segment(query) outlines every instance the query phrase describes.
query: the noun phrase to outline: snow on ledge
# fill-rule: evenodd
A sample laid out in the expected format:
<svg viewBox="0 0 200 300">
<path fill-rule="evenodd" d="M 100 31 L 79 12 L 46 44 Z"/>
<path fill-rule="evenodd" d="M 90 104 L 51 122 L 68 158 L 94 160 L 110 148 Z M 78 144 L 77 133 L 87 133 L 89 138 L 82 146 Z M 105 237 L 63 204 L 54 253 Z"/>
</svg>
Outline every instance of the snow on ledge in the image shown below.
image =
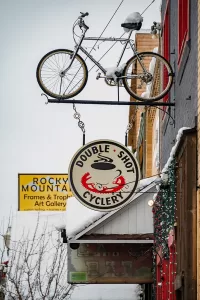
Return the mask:
<svg viewBox="0 0 200 300">
<path fill-rule="evenodd" d="M 162 170 L 162 172 L 161 179 L 163 175 L 164 177 L 164 173 L 166 173 L 168 169 L 168 168 L 175 156 L 175 154 L 181 140 L 182 134 L 183 136 L 183 131 L 190 129 L 192 128 L 189 127 L 183 127 L 179 129 L 176 137 L 176 142 L 174 146 L 172 147 L 169 158 L 167 162 Z"/>
<path fill-rule="evenodd" d="M 167 183 L 168 179 L 168 169 L 174 158 L 182 136 L 184 131 L 187 130 L 192 129 L 189 127 L 183 127 L 179 129 L 176 138 L 176 142 L 174 146 L 172 147 L 169 158 L 161 172 L 161 180 L 165 183 Z M 156 192 L 153 196 L 153 199 L 156 200 L 156 198 L 160 189 L 160 185 L 159 187 L 160 182 L 157 181 L 156 190 L 157 188 L 157 194 Z"/>
<path fill-rule="evenodd" d="M 67 202 L 66 217 L 66 234 L 68 238 L 73 237 L 78 233 L 86 228 L 92 224 L 104 215 L 107 214 L 102 212 L 101 212 L 90 209 L 80 203 L 75 197 L 70 197 Z"/>
<path fill-rule="evenodd" d="M 68 199 L 66 212 L 66 234 L 68 238 L 70 238 L 74 237 L 79 233 L 101 218 L 105 215 L 111 213 L 109 212 L 101 212 L 90 209 L 80 203 L 75 197 L 72 197 Z M 151 178 L 146 178 L 139 181 L 136 191 L 137 192 L 141 192 L 142 194 L 142 189 L 143 189 L 155 181 L 157 177 L 149 177 Z"/>
</svg>

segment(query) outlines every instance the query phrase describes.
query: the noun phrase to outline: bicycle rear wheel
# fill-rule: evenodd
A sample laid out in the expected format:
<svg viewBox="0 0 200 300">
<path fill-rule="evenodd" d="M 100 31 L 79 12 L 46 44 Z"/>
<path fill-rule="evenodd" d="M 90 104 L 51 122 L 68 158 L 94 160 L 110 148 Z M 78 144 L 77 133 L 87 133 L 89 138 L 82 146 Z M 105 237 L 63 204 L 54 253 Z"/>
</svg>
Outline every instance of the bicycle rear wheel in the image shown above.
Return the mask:
<svg viewBox="0 0 200 300">
<path fill-rule="evenodd" d="M 123 73 L 124 79 L 123 77 L 124 86 L 128 93 L 134 98 L 140 101 L 146 101 L 153 102 L 162 99 L 169 91 L 172 85 L 173 81 L 173 72 L 172 68 L 165 58 L 158 54 L 153 52 L 143 52 L 139 53 L 130 59 L 127 63 Z M 161 77 L 163 79 L 161 82 Z"/>
<path fill-rule="evenodd" d="M 88 72 L 87 67 L 83 59 L 78 55 L 76 55 L 71 67 L 63 76 L 62 72 L 69 66 L 73 52 L 71 50 L 63 49 L 59 49 L 50 52 L 45 55 L 40 61 L 37 68 L 36 74 L 38 83 L 43 91 L 48 95 L 55 98 L 63 99 L 67 99 L 72 97 L 80 93 L 86 85 L 88 77 Z"/>
</svg>

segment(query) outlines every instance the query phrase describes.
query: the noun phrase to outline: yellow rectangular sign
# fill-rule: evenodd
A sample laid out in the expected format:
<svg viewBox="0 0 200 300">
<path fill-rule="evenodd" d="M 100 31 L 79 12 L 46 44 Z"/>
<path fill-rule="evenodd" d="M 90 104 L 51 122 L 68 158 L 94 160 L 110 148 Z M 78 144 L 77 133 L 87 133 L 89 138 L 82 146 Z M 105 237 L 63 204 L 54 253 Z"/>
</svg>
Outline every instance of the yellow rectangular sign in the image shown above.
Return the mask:
<svg viewBox="0 0 200 300">
<path fill-rule="evenodd" d="M 68 174 L 18 174 L 18 210 L 21 211 L 65 211 L 67 204 L 67 199 L 72 196 L 73 196 L 69 186 L 68 179 Z"/>
</svg>

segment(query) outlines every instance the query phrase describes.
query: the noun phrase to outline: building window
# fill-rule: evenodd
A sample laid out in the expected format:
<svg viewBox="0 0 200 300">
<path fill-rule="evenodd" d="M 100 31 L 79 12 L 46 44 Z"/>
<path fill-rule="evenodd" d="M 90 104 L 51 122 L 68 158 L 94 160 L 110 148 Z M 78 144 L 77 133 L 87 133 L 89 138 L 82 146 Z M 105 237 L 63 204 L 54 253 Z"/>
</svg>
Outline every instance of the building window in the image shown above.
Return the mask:
<svg viewBox="0 0 200 300">
<path fill-rule="evenodd" d="M 167 61 L 170 61 L 170 20 L 169 5 L 169 1 L 168 1 L 166 9 L 163 20 L 163 55 Z M 166 67 L 163 72 L 163 83 L 164 87 L 167 85 L 168 81 L 168 73 L 166 69 Z M 164 102 L 167 102 L 169 99 L 169 94 L 167 94 L 163 99 Z M 166 107 L 163 107 L 163 110 L 166 110 Z"/>
<path fill-rule="evenodd" d="M 188 41 L 189 31 L 189 0 L 178 0 L 178 61 L 179 63 L 181 58 L 187 39 Z"/>
</svg>

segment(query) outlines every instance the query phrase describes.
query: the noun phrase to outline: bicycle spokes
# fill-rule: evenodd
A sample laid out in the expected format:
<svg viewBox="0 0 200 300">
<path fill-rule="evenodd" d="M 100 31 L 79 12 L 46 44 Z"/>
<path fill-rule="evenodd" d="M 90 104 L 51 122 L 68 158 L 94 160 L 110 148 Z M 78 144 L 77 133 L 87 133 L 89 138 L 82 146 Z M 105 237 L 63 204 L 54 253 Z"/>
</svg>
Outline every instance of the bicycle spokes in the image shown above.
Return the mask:
<svg viewBox="0 0 200 300">
<path fill-rule="evenodd" d="M 160 99 L 166 95 L 170 88 L 172 83 L 172 78 L 173 78 L 171 66 L 168 63 L 163 57 L 156 53 L 150 52 L 145 52 L 137 55 L 130 59 L 127 63 L 127 65 L 124 71 L 124 76 L 123 81 L 126 89 L 132 97 L 141 101 L 155 101 Z M 164 79 L 162 83 L 160 80 L 161 76 L 164 76 L 165 80 Z"/>
<path fill-rule="evenodd" d="M 38 66 L 37 73 L 38 82 L 43 90 L 49 95 L 56 98 L 61 98 L 65 99 L 70 98 L 78 94 L 84 87 L 87 81 L 87 68 L 82 58 L 77 55 L 74 59 L 73 63 L 71 63 L 71 59 L 72 51 L 68 50 L 56 50 L 47 54 L 40 62 Z M 65 70 L 68 69 L 68 71 Z"/>
</svg>

